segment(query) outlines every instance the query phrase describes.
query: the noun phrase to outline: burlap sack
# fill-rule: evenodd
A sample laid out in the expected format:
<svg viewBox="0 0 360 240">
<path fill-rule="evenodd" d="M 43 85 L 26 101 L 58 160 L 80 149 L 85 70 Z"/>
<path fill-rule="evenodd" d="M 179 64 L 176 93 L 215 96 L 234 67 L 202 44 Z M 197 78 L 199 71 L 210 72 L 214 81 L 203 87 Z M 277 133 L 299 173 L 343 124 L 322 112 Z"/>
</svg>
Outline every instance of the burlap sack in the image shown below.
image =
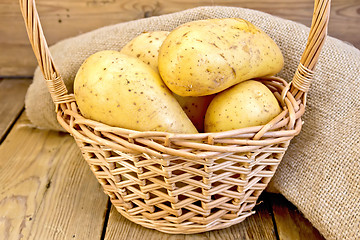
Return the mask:
<svg viewBox="0 0 360 240">
<path fill-rule="evenodd" d="M 353 47 L 333 38 L 329 37 L 325 44 L 316 70 L 315 79 L 308 97 L 307 110 L 303 119 L 305 124 L 300 135 L 295 138 L 289 148 L 272 181 L 272 186 L 278 190 L 298 208 L 327 239 L 360 239 L 360 141 L 360 51 Z M 144 31 L 161 30 L 170 30 L 182 23 L 194 20 L 210 18 L 235 17 L 243 18 L 260 27 L 272 37 L 281 48 L 285 58 L 285 66 L 279 76 L 287 80 L 291 80 L 305 46 L 309 29 L 303 25 L 256 11 L 247 9 L 224 7 L 201 7 L 177 13 L 119 24 L 102 28 L 58 43 L 51 48 L 56 65 L 63 77 L 69 90 L 72 91 L 72 82 L 78 68 L 86 57 L 100 50 L 108 49 L 119 50 L 124 44 L 137 35 Z M 28 91 L 26 98 L 26 111 L 32 123 L 39 127 L 57 130 L 62 130 L 55 117 L 54 107 L 40 71 L 36 69 L 34 80 Z"/>
</svg>

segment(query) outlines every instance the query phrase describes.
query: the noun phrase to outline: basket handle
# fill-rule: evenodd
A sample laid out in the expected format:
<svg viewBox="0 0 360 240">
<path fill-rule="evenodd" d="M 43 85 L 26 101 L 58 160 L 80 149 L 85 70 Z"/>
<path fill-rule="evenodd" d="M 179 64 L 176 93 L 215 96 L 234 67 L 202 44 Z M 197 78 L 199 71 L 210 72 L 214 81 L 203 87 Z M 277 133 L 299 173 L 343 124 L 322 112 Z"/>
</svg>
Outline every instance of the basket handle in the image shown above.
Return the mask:
<svg viewBox="0 0 360 240">
<path fill-rule="evenodd" d="M 318 61 L 321 50 L 324 43 L 327 35 L 328 23 L 330 15 L 330 8 L 331 0 L 315 0 L 312 22 L 309 35 L 305 49 L 300 60 L 299 64 L 292 81 L 290 90 L 298 100 L 303 94 L 308 92 L 313 78 L 315 66 Z"/>
<path fill-rule="evenodd" d="M 58 109 L 59 104 L 69 102 L 75 101 L 74 94 L 69 94 L 64 82 L 56 68 L 54 63 L 45 38 L 43 32 L 36 7 L 35 0 L 20 0 L 20 6 L 21 10 L 25 23 L 29 39 L 41 70 L 45 79 L 48 89 L 51 95 L 52 99 L 56 106 L 56 109 Z"/>
<path fill-rule="evenodd" d="M 57 107 L 61 103 L 63 103 L 75 101 L 73 94 L 68 94 L 68 91 L 61 76 L 57 70 L 54 63 L 45 38 L 43 32 L 34 0 L 19 0 L 22 14 L 26 25 L 27 33 L 40 68 L 43 74 L 53 101 Z M 330 4 L 331 0 L 315 0 L 313 17 L 309 36 L 307 44 L 293 79 L 291 87 L 291 91 L 295 92 L 299 96 L 308 91 L 313 77 L 313 71 L 316 64 L 327 33 L 327 28 L 330 12 Z"/>
</svg>

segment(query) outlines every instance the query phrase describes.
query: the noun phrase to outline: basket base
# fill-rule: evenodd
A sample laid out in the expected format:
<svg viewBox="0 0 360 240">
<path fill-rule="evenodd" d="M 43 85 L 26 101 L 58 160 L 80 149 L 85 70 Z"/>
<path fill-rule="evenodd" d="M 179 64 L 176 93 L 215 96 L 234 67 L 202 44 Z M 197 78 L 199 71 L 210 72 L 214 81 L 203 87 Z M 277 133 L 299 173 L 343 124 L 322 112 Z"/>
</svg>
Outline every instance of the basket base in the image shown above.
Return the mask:
<svg viewBox="0 0 360 240">
<path fill-rule="evenodd" d="M 214 230 L 218 230 L 230 227 L 243 221 L 248 217 L 255 213 L 255 211 L 246 212 L 242 212 L 241 215 L 233 219 L 226 220 L 222 219 L 217 219 L 210 223 L 205 225 L 200 224 L 188 221 L 184 222 L 180 224 L 173 223 L 165 220 L 152 220 L 148 219 L 143 216 L 132 216 L 126 212 L 122 207 L 116 207 L 117 211 L 123 216 L 132 222 L 133 222 L 147 228 L 170 234 L 192 234 L 201 233 Z"/>
</svg>

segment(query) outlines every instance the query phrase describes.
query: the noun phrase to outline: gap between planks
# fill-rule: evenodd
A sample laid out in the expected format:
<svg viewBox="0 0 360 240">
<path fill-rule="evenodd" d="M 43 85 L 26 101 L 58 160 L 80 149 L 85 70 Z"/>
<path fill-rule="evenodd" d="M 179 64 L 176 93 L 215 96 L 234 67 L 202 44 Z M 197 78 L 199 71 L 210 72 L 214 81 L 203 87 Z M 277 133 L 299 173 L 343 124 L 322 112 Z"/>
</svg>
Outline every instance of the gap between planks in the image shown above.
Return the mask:
<svg viewBox="0 0 360 240">
<path fill-rule="evenodd" d="M 285 240 L 289 239 L 294 240 L 300 240 L 304 239 L 309 240 L 325 240 L 325 238 L 321 235 L 317 229 L 313 227 L 311 223 L 303 216 L 301 212 L 283 196 L 279 194 L 272 194 L 266 193 L 268 201 L 272 209 L 274 217 L 274 222 L 277 229 L 278 235 L 280 240 Z"/>
<path fill-rule="evenodd" d="M 0 117 L 1 115 L 0 122 L 0 145 L 2 141 L 3 141 L 13 125 L 16 121 L 22 112 L 24 108 L 24 101 L 26 92 L 31 82 L 31 79 L 4 79 L 0 81 Z"/>
</svg>

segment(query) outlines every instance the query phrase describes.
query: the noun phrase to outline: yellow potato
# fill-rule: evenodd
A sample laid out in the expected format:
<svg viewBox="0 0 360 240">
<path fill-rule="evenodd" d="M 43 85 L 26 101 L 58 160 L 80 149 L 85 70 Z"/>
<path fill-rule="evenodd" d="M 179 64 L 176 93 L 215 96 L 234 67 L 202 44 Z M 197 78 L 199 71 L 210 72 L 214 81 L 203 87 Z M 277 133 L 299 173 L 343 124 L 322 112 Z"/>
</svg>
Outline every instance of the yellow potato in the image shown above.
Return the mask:
<svg viewBox="0 0 360 240">
<path fill-rule="evenodd" d="M 249 80 L 238 84 L 218 94 L 211 102 L 207 110 L 205 118 L 205 132 L 217 132 L 237 129 L 246 127 L 262 125 L 267 123 L 279 114 L 281 113 L 281 109 L 277 100 L 271 91 L 263 84 L 254 80 Z"/>
<path fill-rule="evenodd" d="M 158 57 L 160 46 L 168 35 L 170 33 L 166 31 L 155 31 L 153 32 L 149 32 L 143 33 L 133 39 L 129 42 L 122 48 L 120 52 L 124 54 L 138 58 L 150 66 L 158 73 Z"/>
<path fill-rule="evenodd" d="M 130 56 L 136 57 L 153 68 L 158 73 L 158 56 L 160 47 L 162 43 L 170 32 L 162 31 L 156 31 L 154 32 L 149 32 L 141 34 L 132 40 L 122 48 L 120 52 Z M 174 94 L 174 96 L 186 114 L 200 133 L 204 131 L 204 119 L 207 108 L 209 104 L 213 97 L 212 95 L 208 96 L 194 97 L 184 97 Z"/>
<path fill-rule="evenodd" d="M 276 44 L 269 36 L 249 22 L 238 18 L 229 18 L 227 19 L 215 19 L 201 20 L 187 23 L 180 26 L 172 31 L 165 40 L 160 49 L 159 58 L 159 71 L 162 78 L 166 85 L 175 93 L 181 96 L 200 96 L 214 94 L 245 80 L 258 77 L 277 74 L 282 68 L 284 63 L 282 54 L 279 48 Z"/>
<path fill-rule="evenodd" d="M 204 120 L 207 108 L 211 101 L 214 97 L 215 95 L 202 96 L 198 97 L 184 97 L 174 94 L 173 94 L 186 114 L 192 122 L 199 132 L 204 132 Z"/>
<path fill-rule="evenodd" d="M 180 106 L 172 94 L 164 84 L 157 73 L 149 66 L 138 59 L 122 54 L 116 51 L 102 51 L 92 55 L 82 64 L 76 76 L 74 84 L 74 93 L 79 108 L 82 114 L 86 117 L 109 125 L 142 131 L 164 131 L 176 133 L 196 133 L 197 131 Z"/>
</svg>

